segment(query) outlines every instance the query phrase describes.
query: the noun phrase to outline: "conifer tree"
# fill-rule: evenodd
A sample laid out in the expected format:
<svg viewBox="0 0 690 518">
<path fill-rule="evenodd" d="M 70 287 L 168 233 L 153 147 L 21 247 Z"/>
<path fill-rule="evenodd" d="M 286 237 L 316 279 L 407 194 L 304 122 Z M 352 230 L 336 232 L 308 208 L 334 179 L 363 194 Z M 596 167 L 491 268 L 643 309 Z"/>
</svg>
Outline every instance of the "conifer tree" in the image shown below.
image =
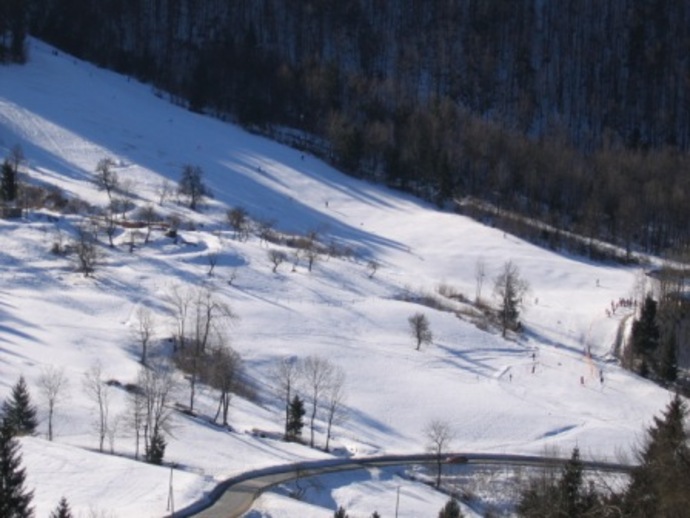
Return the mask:
<svg viewBox="0 0 690 518">
<path fill-rule="evenodd" d="M 690 449 L 688 445 L 688 433 L 684 426 L 684 420 L 687 414 L 687 407 L 677 394 L 667 407 L 662 417 L 655 417 L 653 425 L 648 429 L 646 441 L 639 455 L 639 465 L 632 473 L 631 482 L 624 495 L 624 516 L 635 517 L 657 516 L 662 517 L 685 516 L 690 508 L 690 495 L 687 490 L 690 479 Z"/>
<path fill-rule="evenodd" d="M 69 505 L 65 497 L 62 497 L 58 505 L 55 510 L 51 513 L 50 518 L 73 518 L 73 516 Z"/>
<path fill-rule="evenodd" d="M 334 514 L 334 518 L 349 518 L 349 516 L 346 511 L 341 505 L 335 512 Z"/>
<path fill-rule="evenodd" d="M 295 395 L 290 404 L 289 411 L 289 415 L 287 427 L 287 439 L 290 441 L 298 440 L 301 436 L 304 423 L 303 418 L 306 412 L 303 400 L 297 395 Z"/>
<path fill-rule="evenodd" d="M 3 403 L 3 418 L 14 431 L 18 435 L 29 435 L 35 433 L 37 425 L 36 410 L 35 406 L 31 403 L 31 399 L 24 377 L 20 376 L 19 380 L 13 388 L 10 397 Z"/>
<path fill-rule="evenodd" d="M 8 202 L 14 201 L 16 199 L 18 191 L 17 172 L 8 159 L 5 159 L 0 168 L 0 200 Z"/>
<path fill-rule="evenodd" d="M 640 360 L 640 364 L 637 370 L 641 375 L 646 375 L 650 367 L 654 370 L 655 363 L 654 356 L 658 348 L 660 333 L 658 325 L 656 321 L 657 303 L 651 296 L 647 296 L 642 307 L 639 319 L 633 322 L 631 334 L 631 344 L 634 357 Z"/>
<path fill-rule="evenodd" d="M 3 420 L 0 430 L 0 516 L 4 518 L 30 518 L 34 516 L 31 504 L 33 497 L 33 491 L 28 491 L 25 487 L 25 480 L 26 476 L 25 469 L 21 467 L 21 461 L 20 446 L 15 436 L 14 429 L 7 421 Z"/>
<path fill-rule="evenodd" d="M 146 462 L 157 465 L 161 465 L 163 461 L 166 446 L 167 446 L 166 442 L 162 434 L 158 431 L 156 431 L 151 438 L 150 443 L 146 450 Z"/>
<path fill-rule="evenodd" d="M 438 518 L 462 518 L 463 516 L 458 503 L 454 498 L 450 498 L 447 502 L 443 508 L 439 511 Z"/>
</svg>

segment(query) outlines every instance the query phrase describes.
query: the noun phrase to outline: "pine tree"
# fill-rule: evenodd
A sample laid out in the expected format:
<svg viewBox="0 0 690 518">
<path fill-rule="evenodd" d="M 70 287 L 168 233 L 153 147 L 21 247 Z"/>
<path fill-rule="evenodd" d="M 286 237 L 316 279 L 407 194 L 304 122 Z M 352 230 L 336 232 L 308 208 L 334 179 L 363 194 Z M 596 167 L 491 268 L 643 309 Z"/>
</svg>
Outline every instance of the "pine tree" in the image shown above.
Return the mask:
<svg viewBox="0 0 690 518">
<path fill-rule="evenodd" d="M 50 518 L 73 518 L 73 516 L 69 505 L 65 497 L 62 497 L 56 509 L 51 513 Z"/>
<path fill-rule="evenodd" d="M 167 444 L 164 438 L 161 433 L 157 433 L 152 437 L 147 453 L 147 461 L 152 464 L 161 465 L 163 460 L 165 451 Z"/>
<path fill-rule="evenodd" d="M 447 502 L 443 508 L 439 511 L 438 518 L 462 518 L 463 516 L 458 503 L 454 498 L 450 498 Z"/>
<path fill-rule="evenodd" d="M 16 439 L 13 427 L 4 420 L 0 428 L 0 518 L 30 518 L 34 516 L 31 504 L 33 497 L 33 491 L 27 491 L 24 486 L 26 477 L 25 470 L 21 466 L 20 445 Z"/>
<path fill-rule="evenodd" d="M 8 202 L 14 201 L 16 199 L 18 191 L 17 177 L 17 173 L 9 160 L 5 159 L 0 168 L 1 173 L 0 176 L 0 200 Z"/>
<path fill-rule="evenodd" d="M 690 449 L 688 445 L 688 433 L 684 426 L 684 421 L 688 409 L 677 394 L 667 407 L 662 417 L 655 417 L 653 425 L 648 429 L 646 442 L 639 455 L 639 466 L 632 472 L 631 482 L 624 495 L 624 508 L 625 516 L 636 517 L 665 517 L 686 516 L 690 505 L 690 495 L 687 490 L 690 479 Z"/>
<path fill-rule="evenodd" d="M 302 399 L 297 395 L 295 395 L 290 404 L 288 421 L 287 426 L 287 438 L 291 441 L 300 440 L 304 423 L 303 418 L 306 412 Z"/>
<path fill-rule="evenodd" d="M 17 435 L 29 435 L 35 433 L 37 425 L 36 408 L 32 403 L 24 377 L 20 376 L 19 380 L 13 388 L 9 399 L 6 400 L 3 405 L 3 419 L 10 425 Z"/>
<path fill-rule="evenodd" d="M 583 483 L 583 467 L 580 459 L 579 448 L 575 447 L 572 453 L 571 458 L 564 467 L 559 485 L 561 504 L 560 506 L 563 513 L 567 516 L 579 516 L 582 510 L 583 504 L 583 493 L 582 489 Z"/>
<path fill-rule="evenodd" d="M 349 518 L 349 515 L 347 514 L 345 509 L 341 506 L 335 511 L 334 516 L 334 518 Z"/>
<path fill-rule="evenodd" d="M 165 439 L 159 431 L 155 431 L 145 454 L 146 462 L 157 465 L 161 465 L 163 461 L 166 446 L 167 446 Z"/>
<path fill-rule="evenodd" d="M 642 307 L 639 319 L 633 322 L 631 334 L 631 344 L 634 357 L 638 358 L 641 360 L 638 372 L 644 375 L 650 368 L 654 371 L 654 354 L 656 353 L 659 343 L 660 331 L 656 321 L 657 303 L 651 296 L 647 296 Z"/>
</svg>

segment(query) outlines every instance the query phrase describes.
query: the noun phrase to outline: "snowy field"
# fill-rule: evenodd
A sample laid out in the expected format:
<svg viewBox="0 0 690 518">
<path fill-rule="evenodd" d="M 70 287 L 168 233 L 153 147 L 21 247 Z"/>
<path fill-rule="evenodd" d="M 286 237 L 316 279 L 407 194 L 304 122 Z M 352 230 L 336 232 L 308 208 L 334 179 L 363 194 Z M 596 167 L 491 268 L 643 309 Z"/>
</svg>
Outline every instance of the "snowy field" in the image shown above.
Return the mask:
<svg viewBox="0 0 690 518">
<path fill-rule="evenodd" d="M 322 355 L 346 371 L 347 420 L 336 427 L 332 446 L 357 455 L 424 452 L 424 428 L 431 419 L 446 419 L 457 433 L 451 447 L 455 451 L 536 454 L 556 450 L 566 457 L 577 444 L 584 458 L 617 461 L 640 441 L 645 425 L 669 402 L 669 393 L 619 368 L 610 355 L 618 329 L 632 310 L 620 310 L 608 318 L 611 301 L 639 295 L 640 269 L 592 263 L 581 258 L 546 251 L 504 233 L 382 187 L 347 177 L 315 158 L 248 133 L 235 126 L 191 113 L 154 96 L 150 87 L 64 55 L 34 39 L 28 65 L 0 67 L 0 157 L 18 143 L 27 157 L 25 174 L 30 182 L 55 186 L 95 206 L 106 207 L 108 196 L 94 187 L 94 171 L 101 158 L 114 158 L 120 181 L 128 185 L 139 207 L 151 202 L 162 215 L 177 215 L 185 224 L 177 243 L 155 230 L 150 243 L 128 253 L 129 230 L 119 229 L 114 250 L 102 235 L 104 260 L 90 279 L 76 272 L 74 260 L 49 253 L 57 235 L 69 239 L 79 218 L 38 211 L 21 220 L 0 220 L 0 397 L 5 397 L 20 375 L 25 375 L 42 419 L 38 436 L 20 440 L 30 488 L 34 488 L 36 516 L 47 516 L 63 494 L 79 516 L 136 517 L 163 516 L 168 510 L 170 469 L 133 461 L 134 437 L 122 424 L 112 443 L 115 455 L 99 454 L 93 424 L 96 410 L 82 388 L 83 374 L 99 359 L 107 379 L 134 383 L 139 368 L 137 343 L 133 336 L 137 309 L 145 306 L 155 313 L 157 343 L 164 344 L 172 329 L 171 316 L 163 301 L 174 285 L 210 283 L 240 318 L 232 329 L 232 346 L 242 355 L 248 373 L 258 386 L 260 403 L 233 398 L 230 413 L 231 433 L 177 413 L 165 460 L 177 464 L 173 479 L 175 508 L 189 505 L 226 477 L 260 467 L 328 457 L 321 451 L 251 435 L 252 428 L 281 433 L 283 413 L 273 390 L 271 370 L 284 356 Z M 327 477 L 303 502 L 288 498 L 282 489 L 262 496 L 248 517 L 329 517 L 340 504 L 355 518 L 393 514 L 398 487 L 401 493 L 400 517 L 435 516 L 447 498 L 390 470 Z M 487 332 L 450 312 L 434 310 L 413 301 L 436 292 L 443 283 L 473 300 L 476 291 L 475 266 L 480 259 L 487 265 L 482 297 L 492 304 L 492 283 L 506 261 L 512 260 L 530 286 L 524 314 L 525 335 L 505 340 L 497 330 Z M 301 233 L 317 230 L 323 243 L 334 241 L 355 251 L 352 257 L 319 259 L 310 273 L 305 262 L 281 264 L 276 273 L 256 235 L 240 243 L 226 223 L 225 210 L 241 205 L 255 221 L 271 221 L 279 231 Z M 199 165 L 214 197 L 200 213 L 191 212 L 171 199 L 157 205 L 163 179 L 177 182 L 183 164 Z M 36 382 L 48 365 L 63 367 L 70 380 L 69 397 L 57 409 L 54 442 L 47 441 L 45 413 Z M 434 342 L 417 352 L 406 319 L 418 311 L 429 318 Z M 215 393 L 203 389 L 197 406 L 205 416 L 215 414 Z M 112 390 L 112 416 L 125 413 L 125 392 Z M 207 277 L 209 253 L 219 257 L 214 277 Z M 176 401 L 187 403 L 189 389 L 182 383 Z M 317 444 L 325 443 L 323 422 L 318 425 Z M 381 265 L 372 278 L 367 265 L 373 260 Z"/>
</svg>

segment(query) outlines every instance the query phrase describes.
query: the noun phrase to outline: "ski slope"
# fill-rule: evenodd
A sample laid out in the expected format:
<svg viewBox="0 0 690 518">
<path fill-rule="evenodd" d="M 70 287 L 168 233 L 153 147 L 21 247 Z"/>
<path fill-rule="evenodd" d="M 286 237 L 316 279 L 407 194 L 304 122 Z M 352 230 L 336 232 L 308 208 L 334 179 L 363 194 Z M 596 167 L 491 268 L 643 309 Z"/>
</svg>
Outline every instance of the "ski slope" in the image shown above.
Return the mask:
<svg viewBox="0 0 690 518">
<path fill-rule="evenodd" d="M 347 375 L 347 419 L 336 427 L 332 446 L 352 456 L 424 451 L 424 428 L 431 419 L 446 419 L 456 431 L 453 450 L 537 454 L 556 449 L 566 456 L 576 444 L 585 458 L 616 460 L 636 445 L 648 423 L 671 399 L 666 391 L 619 368 L 610 354 L 620 323 L 633 311 L 621 309 L 608 318 L 611 301 L 639 295 L 641 269 L 603 264 L 538 248 L 517 238 L 384 187 L 348 177 L 319 160 L 225 123 L 187 111 L 155 96 L 149 86 L 83 62 L 32 39 L 28 65 L 0 67 L 0 156 L 19 143 L 28 159 L 24 169 L 27 181 L 56 187 L 95 206 L 106 207 L 107 195 L 94 187 L 94 172 L 99 159 L 113 157 L 120 181 L 129 187 L 135 205 L 153 204 L 162 215 L 176 215 L 185 222 L 177 244 L 156 230 L 150 243 L 128 253 L 129 230 L 120 230 L 113 250 L 102 235 L 104 259 L 92 279 L 75 272 L 75 261 L 49 253 L 58 234 L 68 240 L 81 216 L 59 216 L 43 209 L 22 220 L 0 220 L 0 397 L 6 397 L 19 375 L 25 375 L 42 419 L 38 436 L 21 439 L 29 487 L 35 490 L 36 516 L 47 516 L 63 495 L 79 515 L 101 513 L 108 517 L 163 516 L 170 510 L 170 469 L 133 461 L 134 439 L 121 418 L 110 455 L 97 453 L 94 406 L 82 389 L 83 374 L 99 359 L 107 378 L 134 383 L 139 368 L 137 343 L 133 336 L 137 308 L 148 307 L 155 313 L 157 343 L 163 347 L 172 331 L 171 313 L 162 301 L 174 286 L 211 284 L 241 319 L 232 327 L 232 342 L 259 391 L 259 403 L 233 398 L 230 417 L 232 433 L 177 413 L 165 460 L 173 464 L 173 505 L 178 509 L 201 497 L 223 478 L 255 468 L 328 456 L 319 450 L 254 436 L 252 429 L 281 433 L 283 412 L 273 390 L 271 370 L 281 358 L 320 355 L 341 367 Z M 437 513 L 447 497 L 392 474 L 334 476 L 304 504 L 277 493 L 262 497 L 250 516 L 332 517 L 333 503 L 347 507 L 352 517 L 391 514 L 398 486 L 413 503 L 400 508 L 400 517 Z M 482 297 L 492 304 L 492 281 L 510 259 L 531 287 L 524 304 L 525 335 L 504 340 L 496 330 L 485 331 L 450 312 L 435 310 L 413 302 L 446 284 L 472 300 L 476 291 L 475 268 L 479 260 L 487 265 Z M 255 235 L 245 242 L 235 240 L 224 215 L 228 207 L 244 207 L 255 221 L 271 221 L 278 230 L 295 234 L 316 230 L 324 244 L 333 241 L 354 251 L 351 257 L 319 259 L 310 273 L 304 261 L 282 265 L 273 274 L 266 247 Z M 158 205 L 161 182 L 177 182 L 183 164 L 200 165 L 213 196 L 202 212 L 193 213 L 171 198 Z M 38 378 L 48 365 L 63 367 L 70 380 L 70 392 L 57 409 L 54 442 L 46 441 L 46 410 L 38 390 Z M 431 324 L 433 343 L 416 352 L 406 318 L 417 312 L 425 313 Z M 215 394 L 206 388 L 197 402 L 203 416 L 215 414 Z M 112 390 L 111 416 L 126 414 L 124 391 Z M 219 256 L 214 277 L 207 276 L 209 252 Z M 188 386 L 181 380 L 177 401 L 188 402 Z M 382 265 L 372 278 L 366 264 L 373 260 Z M 317 444 L 325 444 L 323 423 L 318 424 Z"/>
</svg>

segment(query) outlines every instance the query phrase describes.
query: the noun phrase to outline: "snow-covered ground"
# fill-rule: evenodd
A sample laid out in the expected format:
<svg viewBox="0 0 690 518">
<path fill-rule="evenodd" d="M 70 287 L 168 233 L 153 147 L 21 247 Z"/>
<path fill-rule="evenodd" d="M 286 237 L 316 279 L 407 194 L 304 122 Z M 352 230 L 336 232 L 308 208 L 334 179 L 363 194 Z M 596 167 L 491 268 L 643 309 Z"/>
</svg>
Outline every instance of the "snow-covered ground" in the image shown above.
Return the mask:
<svg viewBox="0 0 690 518">
<path fill-rule="evenodd" d="M 170 470 L 130 460 L 135 441 L 122 423 L 113 445 L 116 455 L 98 454 L 93 424 L 95 409 L 82 388 L 83 374 L 99 359 L 107 379 L 134 382 L 139 368 L 137 343 L 132 335 L 138 307 L 148 307 L 155 313 L 158 342 L 171 335 L 171 319 L 163 301 L 174 285 L 210 283 L 240 318 L 232 330 L 232 343 L 258 387 L 261 404 L 233 398 L 230 419 L 235 432 L 227 432 L 178 413 L 165 460 L 177 464 L 173 474 L 174 506 L 178 509 L 201 497 L 221 479 L 255 468 L 328 456 L 319 450 L 252 436 L 251 429 L 281 432 L 283 415 L 272 389 L 271 369 L 285 356 L 322 355 L 345 370 L 348 419 L 336 428 L 333 446 L 357 455 L 422 452 L 426 447 L 423 429 L 431 419 L 446 419 L 457 433 L 452 450 L 538 454 L 557 448 L 565 457 L 576 444 L 584 457 L 615 461 L 638 442 L 648 421 L 670 400 L 666 391 L 619 368 L 610 355 L 619 325 L 631 309 L 606 317 L 611 301 L 634 296 L 641 277 L 639 269 L 599 264 L 541 249 L 511 236 L 380 186 L 347 177 L 317 159 L 216 120 L 187 111 L 153 95 L 150 87 L 67 56 L 32 40 L 28 65 L 0 67 L 0 156 L 19 143 L 27 158 L 25 173 L 31 182 L 54 185 L 94 205 L 106 207 L 107 195 L 93 186 L 95 166 L 102 157 L 114 158 L 120 181 L 128 185 L 138 207 L 151 202 L 162 215 L 176 214 L 186 223 L 177 244 L 156 230 L 151 243 L 128 253 L 128 231 L 119 231 L 115 250 L 103 245 L 104 261 L 91 279 L 76 272 L 73 260 L 49 253 L 59 234 L 68 240 L 78 216 L 62 216 L 55 222 L 45 210 L 21 220 L 0 220 L 0 396 L 5 398 L 20 374 L 25 376 L 42 416 L 39 436 L 22 439 L 22 452 L 38 516 L 47 516 L 63 494 L 77 513 L 125 517 L 163 516 L 168 511 Z M 280 491 L 263 496 L 249 516 L 331 516 L 336 505 L 344 505 L 353 517 L 368 516 L 375 510 L 390 517 L 401 486 L 400 517 L 435 514 L 447 498 L 388 471 L 329 476 L 309 504 L 286 498 Z M 530 287 L 524 315 L 525 335 L 519 339 L 503 339 L 453 315 L 412 302 L 418 296 L 434 294 L 442 283 L 474 299 L 476 263 L 481 260 L 487 265 L 482 297 L 492 303 L 492 282 L 506 261 L 513 260 Z M 256 235 L 245 242 L 235 240 L 224 216 L 228 207 L 242 206 L 256 221 L 272 221 L 280 231 L 301 233 L 316 230 L 324 244 L 333 240 L 355 251 L 353 257 L 320 259 L 309 273 L 304 261 L 281 265 L 276 273 Z M 177 183 L 183 164 L 199 165 L 215 198 L 198 214 L 169 199 L 158 207 L 158 192 L 164 178 Z M 46 415 L 36 382 L 48 365 L 63 367 L 70 379 L 69 399 L 58 406 L 54 442 L 46 441 Z M 434 343 L 416 352 L 406 319 L 418 311 L 428 316 Z M 204 390 L 198 404 L 206 416 L 215 413 L 214 393 Z M 125 412 L 125 392 L 113 390 L 112 415 Z M 209 253 L 219 254 L 214 277 L 207 277 Z M 381 265 L 372 278 L 367 265 L 372 259 Z M 187 386 L 182 384 L 177 401 L 187 402 Z M 323 426 L 319 425 L 318 444 L 324 444 Z"/>
</svg>

